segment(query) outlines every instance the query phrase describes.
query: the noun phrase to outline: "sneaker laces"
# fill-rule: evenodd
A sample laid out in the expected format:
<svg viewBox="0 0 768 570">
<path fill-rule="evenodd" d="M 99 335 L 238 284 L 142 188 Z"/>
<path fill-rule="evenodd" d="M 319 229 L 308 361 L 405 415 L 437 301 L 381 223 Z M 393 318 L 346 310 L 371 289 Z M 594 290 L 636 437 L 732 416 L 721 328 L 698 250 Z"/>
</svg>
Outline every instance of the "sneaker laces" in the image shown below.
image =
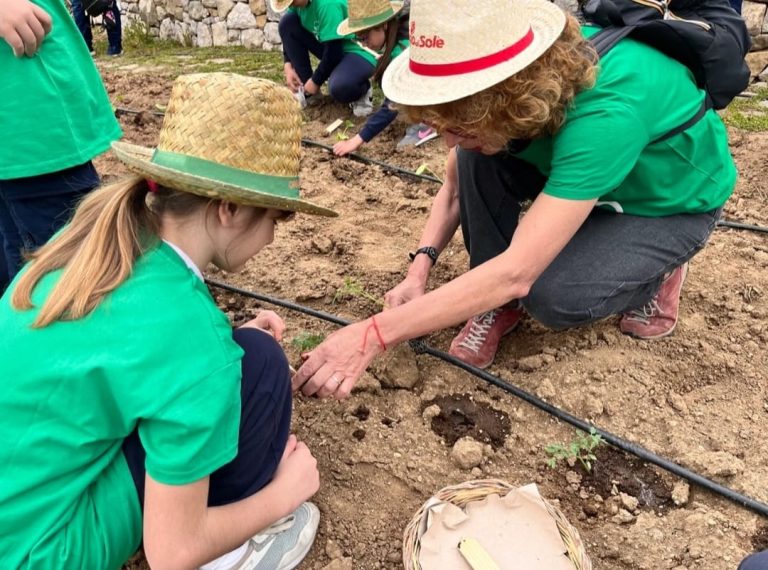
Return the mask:
<svg viewBox="0 0 768 570">
<path fill-rule="evenodd" d="M 658 312 L 660 312 L 660 307 L 655 296 L 651 301 L 642 307 L 631 311 L 626 315 L 625 319 L 632 321 L 639 322 L 646 325 L 649 324 L 651 318 L 655 317 Z"/>
<path fill-rule="evenodd" d="M 502 312 L 502 309 L 497 308 L 477 316 L 473 318 L 467 336 L 458 345 L 478 353 L 480 349 L 485 342 L 487 335 L 495 320 L 498 314 Z"/>
</svg>

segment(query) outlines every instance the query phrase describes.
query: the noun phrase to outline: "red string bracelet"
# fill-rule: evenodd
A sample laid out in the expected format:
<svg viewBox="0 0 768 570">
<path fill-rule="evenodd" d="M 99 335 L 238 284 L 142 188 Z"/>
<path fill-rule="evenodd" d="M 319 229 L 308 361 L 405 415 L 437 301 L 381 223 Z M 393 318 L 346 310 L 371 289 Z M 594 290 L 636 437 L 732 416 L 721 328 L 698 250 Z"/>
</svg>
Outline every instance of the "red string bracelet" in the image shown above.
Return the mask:
<svg viewBox="0 0 768 570">
<path fill-rule="evenodd" d="M 367 327 L 365 331 L 360 352 L 364 352 L 367 342 L 368 335 L 371 328 L 373 328 L 376 334 L 379 343 L 383 350 L 387 351 L 387 348 L 380 331 L 377 323 L 374 316 L 371 316 L 372 324 Z"/>
<path fill-rule="evenodd" d="M 146 179 L 146 183 L 149 191 L 152 193 L 158 193 L 159 188 L 157 182 L 151 179 Z"/>
<path fill-rule="evenodd" d="M 374 314 L 371 318 L 373 326 L 377 336 L 377 338 L 382 348 L 386 351 L 387 349 L 386 343 L 384 341 L 377 323 L 375 319 L 375 315 Z"/>
</svg>

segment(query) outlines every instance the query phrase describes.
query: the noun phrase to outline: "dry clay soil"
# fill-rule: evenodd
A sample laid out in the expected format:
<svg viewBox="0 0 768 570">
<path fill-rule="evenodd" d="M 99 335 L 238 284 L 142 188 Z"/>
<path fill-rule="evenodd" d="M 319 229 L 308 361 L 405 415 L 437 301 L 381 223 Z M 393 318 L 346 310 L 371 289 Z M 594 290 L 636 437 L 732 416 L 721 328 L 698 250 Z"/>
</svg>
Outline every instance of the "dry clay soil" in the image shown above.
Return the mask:
<svg viewBox="0 0 768 570">
<path fill-rule="evenodd" d="M 428 355 L 416 356 L 406 347 L 389 351 L 364 375 L 352 396 L 342 402 L 295 398 L 293 429 L 318 458 L 323 485 L 314 499 L 322 514 L 317 540 L 301 569 L 358 569 L 401 568 L 402 531 L 423 502 L 442 487 L 472 479 L 494 477 L 519 485 L 535 482 L 546 499 L 557 504 L 580 533 L 596 569 L 632 569 L 721 570 L 735 567 L 748 552 L 768 547 L 768 528 L 763 517 L 607 446 L 600 448 L 592 474 L 565 463 L 548 469 L 545 445 L 573 440 L 574 429 L 505 392 Z M 768 392 L 768 235 L 722 228 L 715 231 L 708 246 L 694 258 L 682 297 L 681 320 L 674 336 L 650 343 L 621 336 L 615 318 L 577 330 L 553 332 L 528 319 L 505 340 L 490 372 L 551 403 L 761 502 L 768 503 Z M 438 184 L 399 177 L 379 168 L 305 147 L 301 162 L 302 190 L 307 198 L 339 211 L 338 219 L 303 217 L 280 227 L 276 239 L 239 274 L 208 273 L 210 277 L 269 296 L 285 299 L 350 319 L 361 319 L 378 310 L 375 303 L 359 296 L 337 295 L 346 278 L 354 279 L 376 298 L 397 284 L 407 269 L 407 254 L 417 243 Z M 126 141 L 155 146 L 162 118 L 151 113 L 156 104 L 166 104 L 172 80 L 159 72 L 113 67 L 101 70 L 115 105 L 146 112 L 120 116 Z M 741 174 L 736 191 L 725 208 L 729 219 L 768 226 L 768 134 L 730 130 L 730 143 Z M 418 148 L 394 149 L 406 126 L 398 121 L 360 152 L 413 171 L 425 163 L 441 177 L 446 150 L 440 138 Z M 329 103 L 307 111 L 303 137 L 329 144 L 336 142 L 323 128 L 336 118 L 350 118 L 348 108 Z M 303 333 L 328 334 L 335 325 L 279 308 L 288 326 L 285 349 L 294 365 L 301 359 L 291 340 Z M 442 255 L 429 281 L 434 288 L 466 271 L 467 257 L 458 234 Z M 270 306 L 218 289 L 214 294 L 235 325 Z M 460 468 L 450 455 L 454 441 L 466 436 L 484 443 L 482 463 L 471 469 Z M 107 181 L 127 172 L 124 167 L 108 153 L 96 162 Z M 445 351 L 458 327 L 433 334 L 427 342 Z M 147 568 L 140 554 L 126 567 Z"/>
</svg>

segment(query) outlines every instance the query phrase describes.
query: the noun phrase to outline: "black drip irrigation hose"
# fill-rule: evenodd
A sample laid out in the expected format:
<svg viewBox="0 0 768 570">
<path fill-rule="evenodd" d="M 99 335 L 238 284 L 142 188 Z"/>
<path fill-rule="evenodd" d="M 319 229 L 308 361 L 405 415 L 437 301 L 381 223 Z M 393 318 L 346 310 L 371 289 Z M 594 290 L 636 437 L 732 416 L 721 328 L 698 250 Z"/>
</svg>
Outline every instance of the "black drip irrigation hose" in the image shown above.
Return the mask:
<svg viewBox="0 0 768 570">
<path fill-rule="evenodd" d="M 364 156 L 354 152 L 346 155 L 345 156 L 367 164 L 371 164 L 379 166 L 386 170 L 418 179 L 425 180 L 437 183 L 442 184 L 441 180 L 434 176 L 421 174 Z M 321 148 L 329 152 L 333 152 L 333 147 L 313 140 L 303 138 L 301 141 L 303 145 Z"/>
<path fill-rule="evenodd" d="M 367 157 L 353 152 L 344 156 L 367 164 L 376 165 L 388 171 L 413 178 L 442 184 L 443 181 L 436 177 L 431 175 L 420 174 L 388 163 Z M 761 233 L 768 233 L 768 227 L 742 223 L 722 219 L 717 222 L 717 227 L 726 227 L 734 229 L 753 231 Z M 159 110 L 147 111 L 137 110 L 120 107 L 116 107 L 114 111 L 116 115 L 131 114 L 136 115 L 147 112 L 150 114 L 158 116 L 164 116 L 164 112 Z M 320 148 L 329 152 L 333 152 L 333 147 L 313 140 L 301 138 L 302 145 Z"/>
<path fill-rule="evenodd" d="M 431 347 L 420 338 L 408 342 L 416 354 L 428 354 L 459 368 L 513 395 L 552 416 L 585 432 L 593 430 L 610 444 L 645 461 L 663 469 L 763 516 L 768 517 L 768 505 L 734 491 L 652 452 L 643 447 L 595 426 L 557 407 L 552 405 L 508 382 L 483 370 L 468 364 L 444 352 Z M 274 298 L 249 291 L 224 283 L 208 279 L 205 281 L 211 286 L 328 321 L 343 326 L 351 323 L 331 314 L 309 308 L 292 302 Z"/>
</svg>

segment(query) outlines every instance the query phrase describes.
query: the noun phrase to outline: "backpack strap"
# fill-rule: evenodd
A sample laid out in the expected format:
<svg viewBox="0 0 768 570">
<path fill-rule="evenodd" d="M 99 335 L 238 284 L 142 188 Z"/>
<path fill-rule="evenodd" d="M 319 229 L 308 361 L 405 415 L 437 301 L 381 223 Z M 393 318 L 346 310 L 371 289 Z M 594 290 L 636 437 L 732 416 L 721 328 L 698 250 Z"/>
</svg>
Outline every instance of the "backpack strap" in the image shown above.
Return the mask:
<svg viewBox="0 0 768 570">
<path fill-rule="evenodd" d="M 598 32 L 589 38 L 589 42 L 596 51 L 600 59 L 604 56 L 621 40 L 625 38 L 634 30 L 634 26 L 627 26 L 615 27 L 611 26 L 602 29 Z M 688 129 L 702 119 L 713 106 L 710 96 L 707 94 L 701 106 L 697 111 L 695 115 L 683 123 L 651 142 L 653 144 L 664 141 Z"/>
</svg>

